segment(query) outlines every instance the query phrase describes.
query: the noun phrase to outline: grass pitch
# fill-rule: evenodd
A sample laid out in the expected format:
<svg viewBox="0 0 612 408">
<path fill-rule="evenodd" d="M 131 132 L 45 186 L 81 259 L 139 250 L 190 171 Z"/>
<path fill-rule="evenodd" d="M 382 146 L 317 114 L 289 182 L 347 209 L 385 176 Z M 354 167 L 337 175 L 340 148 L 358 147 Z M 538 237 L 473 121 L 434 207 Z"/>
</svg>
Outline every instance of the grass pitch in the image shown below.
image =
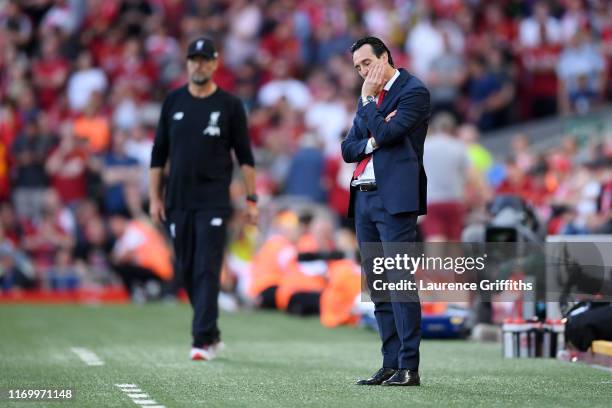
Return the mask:
<svg viewBox="0 0 612 408">
<path fill-rule="evenodd" d="M 379 342 L 375 333 L 353 328 L 328 329 L 321 327 L 317 319 L 292 318 L 278 313 L 239 313 L 222 315 L 220 325 L 227 348 L 222 357 L 210 362 L 190 362 L 187 357 L 189 349 L 190 311 L 186 305 L 106 306 L 28 306 L 0 305 L 0 389 L 19 388 L 70 388 L 76 391 L 72 402 L 35 402 L 0 400 L 0 406 L 24 408 L 49 406 L 96 407 L 132 407 L 139 406 L 115 384 L 134 384 L 153 401 L 166 407 L 400 407 L 489 407 L 494 406 L 531 407 L 610 407 L 612 399 L 612 373 L 583 366 L 549 360 L 503 360 L 499 344 L 481 344 L 462 341 L 423 341 L 421 348 L 421 387 L 366 387 L 353 385 L 357 378 L 371 374 L 380 365 Z M 72 350 L 75 346 L 94 352 L 105 365 L 89 366 Z"/>
</svg>

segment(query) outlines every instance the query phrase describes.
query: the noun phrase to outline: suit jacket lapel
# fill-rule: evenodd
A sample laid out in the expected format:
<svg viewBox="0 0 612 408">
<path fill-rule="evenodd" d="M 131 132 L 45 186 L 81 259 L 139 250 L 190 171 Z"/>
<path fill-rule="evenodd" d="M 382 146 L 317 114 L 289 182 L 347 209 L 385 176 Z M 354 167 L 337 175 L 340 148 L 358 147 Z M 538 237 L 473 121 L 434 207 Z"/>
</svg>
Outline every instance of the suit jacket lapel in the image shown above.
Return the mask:
<svg viewBox="0 0 612 408">
<path fill-rule="evenodd" d="M 410 75 L 405 69 L 399 67 L 399 72 L 400 72 L 399 76 L 395 81 L 385 96 L 378 111 L 386 112 L 388 106 L 391 102 L 399 93 L 405 82 L 409 79 Z"/>
</svg>

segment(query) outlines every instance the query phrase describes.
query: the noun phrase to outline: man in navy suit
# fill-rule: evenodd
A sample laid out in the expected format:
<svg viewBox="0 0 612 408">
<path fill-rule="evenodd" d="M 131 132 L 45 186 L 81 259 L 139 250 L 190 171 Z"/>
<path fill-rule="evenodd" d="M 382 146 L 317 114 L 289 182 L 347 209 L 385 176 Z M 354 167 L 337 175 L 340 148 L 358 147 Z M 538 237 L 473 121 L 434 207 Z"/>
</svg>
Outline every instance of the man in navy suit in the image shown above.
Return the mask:
<svg viewBox="0 0 612 408">
<path fill-rule="evenodd" d="M 357 234 L 368 284 L 372 290 L 372 264 L 364 255 L 370 243 L 379 243 L 385 256 L 394 256 L 392 243 L 406 243 L 415 241 L 417 216 L 426 213 L 426 177 L 423 165 L 423 150 L 430 114 L 430 99 L 429 92 L 421 81 L 404 70 L 395 68 L 390 51 L 380 39 L 373 37 L 365 37 L 354 43 L 351 48 L 355 68 L 364 81 L 356 115 L 351 129 L 342 143 L 342 154 L 345 161 L 357 164 L 351 183 L 349 217 L 354 217 Z M 415 290 L 409 298 L 402 301 L 372 296 L 375 307 L 375 314 L 382 342 L 383 366 L 372 377 L 358 381 L 359 385 L 421 385 L 418 373 L 421 315 L 418 295 Z"/>
</svg>

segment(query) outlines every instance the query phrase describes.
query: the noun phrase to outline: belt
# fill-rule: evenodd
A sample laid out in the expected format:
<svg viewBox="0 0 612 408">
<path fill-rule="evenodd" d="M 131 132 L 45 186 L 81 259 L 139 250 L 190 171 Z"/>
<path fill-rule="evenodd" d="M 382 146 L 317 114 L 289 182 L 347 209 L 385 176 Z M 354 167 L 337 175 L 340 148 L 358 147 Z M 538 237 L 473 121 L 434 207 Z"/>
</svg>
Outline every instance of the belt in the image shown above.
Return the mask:
<svg viewBox="0 0 612 408">
<path fill-rule="evenodd" d="M 377 189 L 377 184 L 374 182 L 370 182 L 372 183 L 363 183 L 355 185 L 355 188 L 360 191 L 365 191 L 365 192 L 378 190 Z"/>
</svg>

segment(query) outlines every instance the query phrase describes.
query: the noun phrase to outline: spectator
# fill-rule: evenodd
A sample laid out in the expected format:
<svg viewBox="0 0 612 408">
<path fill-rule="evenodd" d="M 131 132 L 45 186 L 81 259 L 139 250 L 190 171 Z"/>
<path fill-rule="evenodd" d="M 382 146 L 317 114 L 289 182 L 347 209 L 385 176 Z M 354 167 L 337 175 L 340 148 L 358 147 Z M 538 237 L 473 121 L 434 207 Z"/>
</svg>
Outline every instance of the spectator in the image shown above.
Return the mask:
<svg viewBox="0 0 612 408">
<path fill-rule="evenodd" d="M 365 2 L 365 5 L 363 15 L 363 20 L 366 30 L 373 36 L 380 38 L 386 42 L 391 38 L 396 23 L 393 17 L 394 9 L 392 3 L 380 2 L 370 0 Z"/>
<path fill-rule="evenodd" d="M 278 59 L 272 65 L 272 71 L 273 79 L 260 88 L 258 95 L 259 103 L 264 106 L 270 106 L 276 104 L 280 99 L 285 99 L 291 108 L 300 110 L 304 110 L 310 102 L 311 98 L 308 88 L 301 82 L 289 76 L 289 63 L 284 59 Z"/>
<path fill-rule="evenodd" d="M 7 100 L 0 102 L 0 140 L 6 149 L 10 150 L 15 139 L 22 124 L 15 106 L 14 104 Z"/>
<path fill-rule="evenodd" d="M 326 192 L 322 183 L 322 179 L 325 159 L 321 147 L 320 140 L 316 134 L 308 133 L 303 135 L 300 141 L 300 149 L 293 155 L 285 183 L 284 190 L 285 194 L 305 198 L 314 202 L 324 203 L 326 199 Z"/>
<path fill-rule="evenodd" d="M 74 229 L 74 221 L 71 217 L 71 214 L 61 207 L 58 196 L 52 191 L 45 193 L 45 205 L 41 216 L 38 220 L 28 223 L 23 241 L 23 247 L 31 256 L 37 272 L 37 278 L 48 285 L 49 281 L 48 272 L 55 264 L 62 251 L 71 251 L 74 245 L 74 240 L 71 234 Z"/>
<path fill-rule="evenodd" d="M 139 163 L 137 159 L 127 155 L 125 150 L 125 146 L 127 139 L 126 133 L 122 131 L 116 131 L 113 138 L 112 150 L 104 156 L 102 168 L 102 177 L 104 185 L 104 205 L 105 211 L 109 214 L 120 214 L 129 215 L 128 207 L 124 191 L 127 184 L 134 184 L 138 185 L 141 175 Z"/>
<path fill-rule="evenodd" d="M 515 159 L 517 166 L 524 172 L 528 172 L 536 163 L 536 159 L 531 150 L 529 145 L 529 141 L 527 135 L 523 134 L 517 134 L 512 138 L 511 145 L 512 153 Z"/>
<path fill-rule="evenodd" d="M 524 48 L 520 54 L 520 60 L 523 70 L 520 83 L 522 92 L 527 99 L 524 104 L 524 115 L 529 116 L 540 117 L 556 113 L 557 109 L 557 97 L 558 85 L 556 71 L 558 60 L 561 50 L 560 44 L 551 40 L 542 25 L 541 27 L 540 40 L 537 45 Z"/>
<path fill-rule="evenodd" d="M 16 131 L 16 127 L 14 111 L 8 105 L 4 106 L 0 105 L 0 201 L 10 200 L 10 178 L 9 167 L 12 161 L 11 149 L 14 139 Z"/>
<path fill-rule="evenodd" d="M 16 99 L 16 121 L 18 122 L 16 127 L 19 128 L 26 122 L 31 121 L 35 121 L 38 116 L 42 110 L 37 106 L 36 94 L 34 89 L 29 85 L 25 87 Z"/>
<path fill-rule="evenodd" d="M 75 265 L 81 278 L 82 286 L 92 286 L 107 285 L 113 282 L 113 276 L 110 263 L 110 255 L 113 244 L 107 224 L 105 219 L 101 216 L 93 202 L 89 200 L 84 200 L 77 205 L 76 210 L 77 229 L 76 230 L 76 243 L 74 251 L 75 261 Z"/>
<path fill-rule="evenodd" d="M 581 30 L 575 34 L 569 45 L 562 53 L 558 62 L 557 71 L 560 80 L 558 95 L 562 114 L 577 113 L 584 114 L 588 112 L 591 106 L 600 102 L 605 92 L 605 62 L 601 53 L 591 40 L 589 31 Z"/>
<path fill-rule="evenodd" d="M 74 236 L 76 229 L 76 223 L 74 215 L 72 211 L 62 203 L 59 195 L 54 189 L 50 189 L 45 192 L 43 199 L 43 217 L 47 216 L 52 220 L 65 232 L 71 236 Z"/>
<path fill-rule="evenodd" d="M 408 35 L 406 40 L 405 49 L 410 58 L 411 62 L 412 70 L 417 77 L 427 78 L 429 69 L 432 65 L 432 62 L 444 54 L 444 38 L 442 34 L 431 22 L 429 18 L 421 18 Z"/>
<path fill-rule="evenodd" d="M 141 120 L 141 110 L 134 91 L 128 83 L 124 83 L 120 85 L 118 83 L 113 89 L 111 96 L 111 102 L 114 107 L 112 115 L 112 120 L 114 128 L 128 131 L 136 127 Z"/>
<path fill-rule="evenodd" d="M 120 61 L 119 65 L 113 74 L 113 80 L 117 86 L 126 86 L 130 88 L 138 100 L 146 100 L 153 84 L 156 79 L 157 73 L 154 64 L 146 58 L 141 41 L 137 38 L 133 37 L 127 39 L 121 50 Z"/>
<path fill-rule="evenodd" d="M 80 283 L 80 279 L 72 258 L 72 254 L 70 250 L 66 248 L 60 248 L 57 254 L 53 265 L 45 276 L 48 282 L 45 286 L 49 287 L 56 291 L 69 291 L 77 289 Z"/>
<path fill-rule="evenodd" d="M 560 43 L 562 40 L 562 34 L 561 27 L 558 20 L 554 17 L 550 15 L 550 11 L 547 1 L 543 0 L 539 0 L 534 4 L 532 16 L 521 21 L 519 28 L 519 43 L 522 48 L 526 48 L 537 47 L 547 40 L 553 43 Z"/>
<path fill-rule="evenodd" d="M 169 85 L 182 73 L 182 66 L 178 63 L 181 60 L 180 47 L 176 39 L 169 35 L 161 17 L 151 18 L 151 34 L 146 40 L 144 45 L 147 56 L 155 64 L 160 77 L 159 78 L 162 84 Z"/>
<path fill-rule="evenodd" d="M 130 36 L 137 37 L 143 33 L 143 29 L 146 24 L 147 20 L 153 13 L 153 9 L 149 1 L 145 0 L 123 0 L 120 2 L 119 13 L 119 19 L 123 25 L 125 25 L 127 34 Z"/>
<path fill-rule="evenodd" d="M 33 266 L 25 253 L 22 252 L 10 238 L 6 237 L 3 226 L 0 225 L 0 290 L 5 292 L 10 290 L 15 287 L 26 289 L 35 287 L 37 282 Z"/>
<path fill-rule="evenodd" d="M 260 72 L 254 62 L 250 61 L 241 66 L 236 70 L 235 91 L 236 95 L 241 99 L 247 112 L 252 112 L 256 106 L 257 100 L 257 85 L 259 81 Z"/>
<path fill-rule="evenodd" d="M 563 42 L 567 43 L 573 38 L 578 31 L 585 29 L 588 25 L 588 15 L 584 7 L 584 0 L 566 0 L 565 3 L 567 8 L 563 14 L 561 21 L 561 27 Z"/>
<path fill-rule="evenodd" d="M 327 157 L 337 154 L 338 150 L 338 142 L 343 132 L 349 124 L 351 119 L 343 103 L 337 96 L 338 89 L 334 83 L 333 83 L 322 73 L 317 76 L 312 75 L 310 85 L 312 93 L 314 99 L 305 112 L 305 123 L 308 129 L 321 136 L 324 152 Z"/>
<path fill-rule="evenodd" d="M 515 40 L 517 33 L 517 28 L 516 23 L 511 17 L 504 15 L 502 8 L 497 2 L 486 2 L 485 6 L 483 21 L 479 30 L 481 35 L 487 35 L 492 37 L 492 41 L 495 47 L 498 47 L 504 50 L 509 50 Z"/>
<path fill-rule="evenodd" d="M 87 187 L 87 174 L 88 168 L 91 168 L 91 163 L 86 146 L 82 140 L 76 138 L 73 132 L 73 126 L 69 122 L 65 122 L 60 129 L 60 143 L 51 154 L 46 161 L 46 169 L 47 173 L 51 179 L 51 185 L 59 194 L 62 200 L 66 204 L 73 204 L 77 201 L 85 198 L 88 192 Z"/>
<path fill-rule="evenodd" d="M 137 125 L 130 133 L 128 138 L 125 143 L 125 152 L 127 156 L 134 158 L 137 160 L 140 167 L 140 174 L 138 185 L 138 190 L 143 201 L 148 201 L 149 186 L 149 173 L 151 154 L 153 143 L 152 138 L 148 133 L 147 129 L 142 125 Z"/>
<path fill-rule="evenodd" d="M 575 225 L 589 233 L 594 233 L 601 227 L 610 221 L 609 214 L 602 205 L 601 199 L 604 193 L 609 194 L 609 189 L 607 192 L 604 190 L 610 181 L 609 171 L 606 170 L 606 160 L 595 160 L 584 165 L 584 171 L 588 173 L 587 180 L 580 189 L 578 201 L 576 207 L 577 216 Z"/>
<path fill-rule="evenodd" d="M 46 12 L 41 24 L 42 32 L 47 33 L 57 29 L 64 35 L 67 37 L 78 29 L 80 22 L 80 17 L 76 8 L 79 4 L 76 2 L 70 2 L 67 0 L 55 0 L 53 6 Z"/>
<path fill-rule="evenodd" d="M 229 27 L 228 34 L 225 41 L 223 54 L 225 63 L 231 68 L 237 70 L 250 60 L 255 58 L 258 52 L 257 41 L 257 36 L 262 24 L 262 9 L 256 5 L 245 0 L 238 1 L 233 1 L 228 11 L 229 23 Z"/>
<path fill-rule="evenodd" d="M 496 192 L 497 194 L 516 195 L 521 197 L 529 202 L 534 190 L 534 187 L 532 179 L 529 175 L 518 166 L 515 157 L 507 158 L 505 169 L 505 177 L 501 184 L 497 187 Z"/>
<path fill-rule="evenodd" d="M 19 5 L 19 1 L 15 0 L 10 0 L 4 3 L 4 7 L 0 14 L 0 26 L 3 32 L 9 37 L 8 42 L 13 44 L 22 49 L 26 47 L 31 39 L 32 33 L 32 25 L 30 20 L 27 15 L 20 10 Z"/>
<path fill-rule="evenodd" d="M 335 55 L 342 54 L 345 50 L 349 49 L 353 41 L 348 32 L 342 31 L 338 32 L 331 21 L 323 21 L 313 34 L 315 38 L 314 39 L 318 45 L 312 52 L 314 53 L 314 60 L 318 65 L 325 66 Z"/>
<path fill-rule="evenodd" d="M 513 97 L 513 86 L 509 82 L 506 74 L 498 71 L 496 72 L 489 68 L 483 58 L 479 57 L 474 57 L 469 64 L 469 77 L 468 81 L 469 97 L 469 102 L 467 114 L 467 118 L 471 121 L 475 122 L 481 130 L 489 130 L 494 129 L 502 125 L 507 122 L 508 109 Z M 501 58 L 499 55 L 493 58 Z M 495 65 L 501 64 L 496 61 Z"/>
<path fill-rule="evenodd" d="M 301 62 L 301 55 L 300 44 L 294 35 L 294 27 L 293 20 L 289 18 L 276 18 L 271 22 L 272 28 L 268 33 L 264 33 L 259 45 L 262 63 L 272 62 L 276 60 L 283 61 L 284 64 L 287 64 L 288 71 L 293 72 Z"/>
<path fill-rule="evenodd" d="M 108 30 L 102 31 L 100 32 L 90 41 L 89 48 L 91 50 L 95 60 L 105 72 L 111 81 L 113 82 L 122 63 L 122 55 L 123 45 L 122 41 L 124 36 L 124 32 L 121 26 L 110 26 Z M 92 15 L 92 19 L 98 17 Z"/>
<path fill-rule="evenodd" d="M 22 223 L 20 222 L 12 205 L 10 202 L 0 202 L 0 226 L 3 232 L 3 236 L 11 241 L 16 246 L 20 246 L 24 235 L 24 231 Z"/>
<path fill-rule="evenodd" d="M 71 109 L 76 112 L 80 112 L 86 107 L 93 92 L 98 92 L 102 94 L 106 91 L 107 85 L 107 78 L 103 71 L 99 68 L 94 67 L 90 52 L 85 50 L 78 55 L 76 63 L 76 71 L 72 73 L 68 81 L 67 88 L 68 101 Z"/>
<path fill-rule="evenodd" d="M 103 153 L 108 148 L 110 141 L 110 125 L 108 117 L 103 111 L 103 105 L 104 101 L 101 93 L 95 91 L 90 94 L 89 101 L 84 111 L 74 122 L 74 132 L 77 137 L 86 139 L 90 152 L 97 154 Z"/>
<path fill-rule="evenodd" d="M 455 105 L 460 93 L 460 88 L 467 78 L 467 72 L 465 68 L 465 62 L 462 57 L 451 49 L 450 41 L 448 33 L 443 33 L 443 52 L 432 60 L 431 64 L 427 71 L 426 81 L 430 89 L 432 109 L 432 113 L 443 111 L 451 112 L 457 117 L 459 116 Z"/>
<path fill-rule="evenodd" d="M 26 124 L 23 133 L 16 138 L 12 147 L 12 152 L 15 162 L 12 170 L 13 190 L 13 197 L 16 210 L 19 216 L 28 219 L 39 217 L 42 211 L 43 197 L 48 185 L 48 181 L 44 166 L 47 155 L 51 148 L 51 141 L 41 134 L 39 123 L 36 119 L 30 119 Z"/>
<path fill-rule="evenodd" d="M 57 103 L 67 79 L 70 67 L 68 62 L 60 53 L 60 38 L 56 35 L 52 33 L 41 38 L 41 55 L 33 62 L 32 69 L 32 78 L 38 92 L 38 98 L 41 108 L 46 109 L 50 109 L 53 105 Z"/>
</svg>

